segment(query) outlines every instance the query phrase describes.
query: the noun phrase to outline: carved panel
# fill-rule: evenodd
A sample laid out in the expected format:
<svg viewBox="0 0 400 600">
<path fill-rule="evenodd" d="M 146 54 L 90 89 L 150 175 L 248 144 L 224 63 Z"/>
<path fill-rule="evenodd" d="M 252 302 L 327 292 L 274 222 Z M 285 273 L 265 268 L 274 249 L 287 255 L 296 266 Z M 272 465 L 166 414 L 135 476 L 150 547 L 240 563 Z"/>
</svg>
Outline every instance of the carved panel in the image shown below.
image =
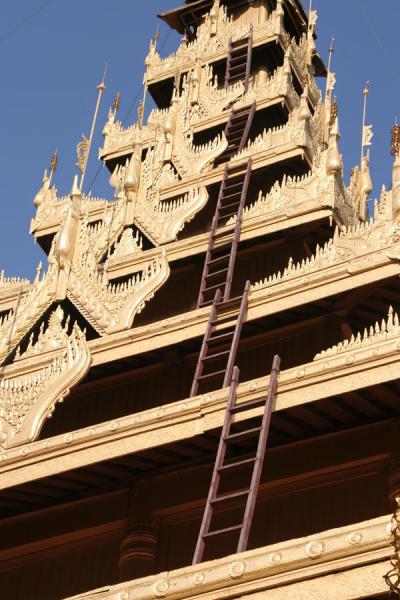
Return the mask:
<svg viewBox="0 0 400 600">
<path fill-rule="evenodd" d="M 42 328 L 36 342 L 31 341 L 26 351 L 21 356 L 18 352 L 14 366 L 4 368 L 0 383 L 0 445 L 7 448 L 33 441 L 37 436 L 45 419 L 51 416 L 57 402 L 62 402 L 72 386 L 79 382 L 85 375 L 90 366 L 90 355 L 85 335 L 75 322 L 70 333 L 68 333 L 69 322 L 63 325 L 64 313 L 60 307 L 50 317 L 46 330 Z"/>
</svg>

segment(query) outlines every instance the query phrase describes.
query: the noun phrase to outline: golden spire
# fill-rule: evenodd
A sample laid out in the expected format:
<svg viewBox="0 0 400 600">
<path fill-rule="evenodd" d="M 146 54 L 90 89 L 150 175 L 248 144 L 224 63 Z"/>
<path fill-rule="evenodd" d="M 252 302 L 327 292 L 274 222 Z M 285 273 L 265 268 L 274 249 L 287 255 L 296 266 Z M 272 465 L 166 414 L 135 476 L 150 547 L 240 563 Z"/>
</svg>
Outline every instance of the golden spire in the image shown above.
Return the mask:
<svg viewBox="0 0 400 600">
<path fill-rule="evenodd" d="M 159 27 L 157 24 L 157 28 L 156 31 L 154 35 L 154 46 L 155 50 L 157 49 L 157 45 L 160 37 L 159 32 Z"/>
<path fill-rule="evenodd" d="M 115 114 L 118 110 L 119 110 L 121 97 L 121 93 L 122 92 L 118 91 L 115 96 L 112 108 Z"/>
<path fill-rule="evenodd" d="M 143 97 L 138 107 L 138 122 L 139 128 L 142 128 L 146 101 L 148 87 L 147 84 L 147 72 L 144 77 L 143 83 L 144 87 L 143 93 Z M 158 25 L 155 34 L 153 40 L 151 40 L 150 46 L 154 48 L 154 53 L 157 48 L 157 44 L 160 37 L 159 34 L 159 28 Z"/>
<path fill-rule="evenodd" d="M 328 66 L 327 71 L 327 78 L 326 85 L 325 102 L 328 98 L 330 99 L 334 86 L 336 82 L 334 73 L 331 72 L 332 61 L 332 57 L 334 52 L 334 43 L 335 39 L 333 35 L 331 37 L 331 42 L 329 50 Z"/>
<path fill-rule="evenodd" d="M 338 108 L 336 96 L 335 96 L 330 108 L 330 112 L 329 125 L 330 129 L 335 123 L 336 119 L 338 115 Z"/>
<path fill-rule="evenodd" d="M 400 147 L 400 125 L 397 124 L 397 119 L 396 117 L 395 123 L 392 128 L 391 133 L 391 153 L 394 157 L 399 155 Z"/>
<path fill-rule="evenodd" d="M 369 90 L 368 86 L 369 82 L 368 80 L 363 91 L 363 110 L 362 129 L 361 152 L 361 159 L 360 166 L 364 156 L 364 148 L 371 145 L 371 141 L 373 136 L 372 125 L 365 125 L 366 120 L 366 116 L 367 98 L 369 94 Z"/>
<path fill-rule="evenodd" d="M 54 172 L 56 171 L 58 163 L 58 149 L 56 149 L 53 153 L 50 162 L 50 185 Z"/>
<path fill-rule="evenodd" d="M 78 160 L 77 166 L 81 169 L 82 174 L 79 187 L 79 191 L 82 192 L 89 157 L 95 128 L 100 105 L 101 98 L 106 88 L 105 83 L 108 67 L 106 64 L 101 83 L 97 86 L 98 94 L 97 101 L 91 128 L 89 139 L 88 140 L 84 134 L 82 136 L 82 142 L 77 146 Z"/>
<path fill-rule="evenodd" d="M 140 100 L 139 102 L 138 109 L 138 119 L 139 127 L 141 128 L 143 124 L 144 112 L 144 100 Z"/>
</svg>

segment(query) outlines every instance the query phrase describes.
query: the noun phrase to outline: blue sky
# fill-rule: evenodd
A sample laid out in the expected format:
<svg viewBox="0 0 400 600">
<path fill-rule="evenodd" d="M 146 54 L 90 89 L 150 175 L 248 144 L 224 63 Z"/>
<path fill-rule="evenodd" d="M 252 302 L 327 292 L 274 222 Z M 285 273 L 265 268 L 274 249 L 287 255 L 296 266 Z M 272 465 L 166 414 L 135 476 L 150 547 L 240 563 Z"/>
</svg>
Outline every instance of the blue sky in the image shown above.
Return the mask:
<svg viewBox="0 0 400 600">
<path fill-rule="evenodd" d="M 54 148 L 59 149 L 59 165 L 54 181 L 61 195 L 69 192 L 75 170 L 76 155 L 75 149 L 83 131 L 88 135 L 96 98 L 96 86 L 100 81 L 105 63 L 109 64 L 108 80 L 87 177 L 87 185 L 91 182 L 98 168 L 97 151 L 102 142 L 101 130 L 116 91 L 121 90 L 122 98 L 119 116 L 129 124 L 136 119 L 137 102 L 133 101 L 140 91 L 149 40 L 157 26 L 156 14 L 179 5 L 179 0 L 68 0 L 16 0 L 1 4 L 0 53 L 2 134 L 0 160 L 0 270 L 4 268 L 6 274 L 32 277 L 42 252 L 29 235 L 29 222 L 34 213 L 32 201 Z M 338 98 L 343 152 L 347 176 L 352 166 L 359 161 L 361 128 L 362 90 L 366 80 L 371 80 L 366 122 L 373 123 L 375 134 L 371 151 L 371 160 L 374 194 L 378 195 L 382 183 L 390 184 L 391 161 L 390 152 L 390 128 L 396 114 L 400 116 L 400 70 L 398 40 L 398 24 L 400 20 L 400 0 L 313 0 L 313 7 L 319 11 L 318 50 L 326 60 L 331 33 L 336 37 L 333 67 L 337 77 L 336 93 Z M 179 38 L 160 23 L 160 45 L 166 55 L 175 49 Z M 104 168 L 95 181 L 92 193 L 112 197 Z"/>
</svg>

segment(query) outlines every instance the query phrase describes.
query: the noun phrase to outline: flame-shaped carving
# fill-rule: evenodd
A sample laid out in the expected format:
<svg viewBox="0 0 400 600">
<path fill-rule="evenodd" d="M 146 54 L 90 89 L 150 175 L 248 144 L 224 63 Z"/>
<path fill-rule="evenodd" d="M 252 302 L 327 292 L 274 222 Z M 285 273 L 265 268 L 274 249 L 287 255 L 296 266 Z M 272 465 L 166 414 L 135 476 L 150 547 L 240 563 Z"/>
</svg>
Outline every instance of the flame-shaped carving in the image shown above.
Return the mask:
<svg viewBox="0 0 400 600">
<path fill-rule="evenodd" d="M 75 322 L 70 334 L 68 334 L 68 323 L 62 326 L 63 311 L 59 308 L 50 318 L 46 331 L 41 330 L 36 344 L 31 344 L 27 352 L 18 358 L 17 364 L 5 368 L 0 383 L 0 446 L 8 448 L 32 441 L 37 437 L 44 422 L 53 412 L 56 404 L 67 396 L 72 386 L 76 385 L 86 374 L 90 365 L 90 354 L 84 333 Z M 47 353 L 47 364 L 43 364 L 43 358 Z"/>
<path fill-rule="evenodd" d="M 390 306 L 387 318 L 383 319 L 381 323 L 377 322 L 373 325 L 354 335 L 349 339 L 343 341 L 317 354 L 314 358 L 315 360 L 342 353 L 362 347 L 386 341 L 392 338 L 400 336 L 400 323 L 398 314 L 394 312 Z"/>
<path fill-rule="evenodd" d="M 105 273 L 100 273 L 97 267 L 97 260 L 90 245 L 87 222 L 81 221 L 78 257 L 73 263 L 68 285 L 67 294 L 70 299 L 98 332 L 102 334 L 111 333 L 122 330 L 131 326 L 135 315 L 141 311 L 145 304 L 168 278 L 170 271 L 165 251 L 162 250 L 159 257 L 153 260 L 139 273 L 133 275 L 128 281 L 116 285 L 108 283 Z"/>
<path fill-rule="evenodd" d="M 387 211 L 380 213 L 376 207 L 376 218 L 371 220 L 367 223 L 358 223 L 349 227 L 344 227 L 340 230 L 336 228 L 334 237 L 321 247 L 317 245 L 315 254 L 296 263 L 290 258 L 288 265 L 284 270 L 274 274 L 255 284 L 252 289 L 258 289 L 301 277 L 307 274 L 315 273 L 333 265 L 354 259 L 357 259 L 368 253 L 384 249 L 388 257 L 395 260 L 399 260 L 399 251 L 396 245 L 399 239 L 400 234 L 391 217 L 387 218 Z M 385 191 L 383 195 L 386 202 L 390 202 L 391 195 Z"/>
<path fill-rule="evenodd" d="M 10 311 L 5 318 L 0 324 L 0 362 L 4 360 L 7 356 L 16 346 L 51 305 L 55 298 L 58 270 L 52 264 L 41 280 L 36 281 L 30 288 L 28 292 L 17 301 L 14 310 Z"/>
<path fill-rule="evenodd" d="M 30 281 L 28 279 L 19 277 L 6 277 L 3 269 L 0 273 L 0 294 L 4 290 L 17 289 L 23 287 L 21 286 L 26 286 L 30 285 Z"/>
<path fill-rule="evenodd" d="M 208 200 L 208 193 L 206 187 L 202 186 L 199 188 L 193 188 L 184 196 L 176 200 L 165 202 L 160 201 L 158 194 L 148 200 L 139 200 L 136 206 L 135 219 L 140 226 L 147 235 L 158 244 L 163 244 L 175 240 L 178 234 L 189 221 L 204 207 Z"/>
</svg>

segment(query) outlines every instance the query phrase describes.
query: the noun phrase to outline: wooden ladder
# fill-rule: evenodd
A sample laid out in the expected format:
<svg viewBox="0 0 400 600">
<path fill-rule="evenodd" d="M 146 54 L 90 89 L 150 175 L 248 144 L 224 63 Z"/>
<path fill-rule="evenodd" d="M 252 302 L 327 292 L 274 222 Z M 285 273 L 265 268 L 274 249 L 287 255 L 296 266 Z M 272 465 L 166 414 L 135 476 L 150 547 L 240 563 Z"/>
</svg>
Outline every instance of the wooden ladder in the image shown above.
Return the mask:
<svg viewBox="0 0 400 600">
<path fill-rule="evenodd" d="M 273 405 L 275 401 L 277 386 L 277 379 L 280 367 L 280 357 L 276 355 L 273 362 L 267 398 L 236 404 L 236 399 L 239 376 L 238 366 L 234 368 L 227 409 L 221 435 L 215 464 L 202 522 L 192 564 L 194 565 L 202 562 L 207 541 L 212 542 L 215 538 L 236 532 L 239 536 L 236 552 L 244 552 L 247 547 L 265 455 Z M 220 529 L 211 529 L 215 509 L 223 508 L 225 504 L 235 500 L 245 500 L 244 518 L 240 524 Z M 248 488 L 231 491 L 220 495 L 218 493 L 221 480 L 225 474 L 229 474 L 246 465 L 253 466 L 250 484 Z M 264 405 L 261 425 L 236 433 L 232 433 L 231 429 L 234 422 L 234 416 L 241 412 Z M 231 446 L 258 435 L 257 450 L 253 456 L 226 462 L 226 453 Z"/>
<path fill-rule="evenodd" d="M 197 308 L 213 303 L 217 289 L 221 290 L 221 300 L 225 302 L 229 300 L 237 251 L 240 235 L 243 209 L 245 204 L 251 172 L 252 163 L 250 158 L 247 163 L 234 167 L 226 165 L 210 233 L 198 299 Z M 237 217 L 228 230 L 218 231 L 222 227 L 233 217 Z"/>
<path fill-rule="evenodd" d="M 256 103 L 254 102 L 253 104 L 239 109 L 233 109 L 232 107 L 224 132 L 227 139 L 228 145 L 226 149 L 215 161 L 214 166 L 227 162 L 234 156 L 243 149 L 248 139 L 249 134 L 256 108 Z"/>
<path fill-rule="evenodd" d="M 233 42 L 230 37 L 228 48 L 228 55 L 225 79 L 225 89 L 230 85 L 238 81 L 243 81 L 244 85 L 244 92 L 247 93 L 248 89 L 251 70 L 252 51 L 253 43 L 253 26 L 251 24 L 247 35 Z"/>
<path fill-rule="evenodd" d="M 221 290 L 217 289 L 211 309 L 196 368 L 190 395 L 192 397 L 202 392 L 201 388 L 205 383 L 208 387 L 212 382 L 214 389 L 230 386 L 243 324 L 246 315 L 250 285 L 247 280 L 244 290 L 243 295 L 225 302 L 221 302 Z"/>
</svg>

